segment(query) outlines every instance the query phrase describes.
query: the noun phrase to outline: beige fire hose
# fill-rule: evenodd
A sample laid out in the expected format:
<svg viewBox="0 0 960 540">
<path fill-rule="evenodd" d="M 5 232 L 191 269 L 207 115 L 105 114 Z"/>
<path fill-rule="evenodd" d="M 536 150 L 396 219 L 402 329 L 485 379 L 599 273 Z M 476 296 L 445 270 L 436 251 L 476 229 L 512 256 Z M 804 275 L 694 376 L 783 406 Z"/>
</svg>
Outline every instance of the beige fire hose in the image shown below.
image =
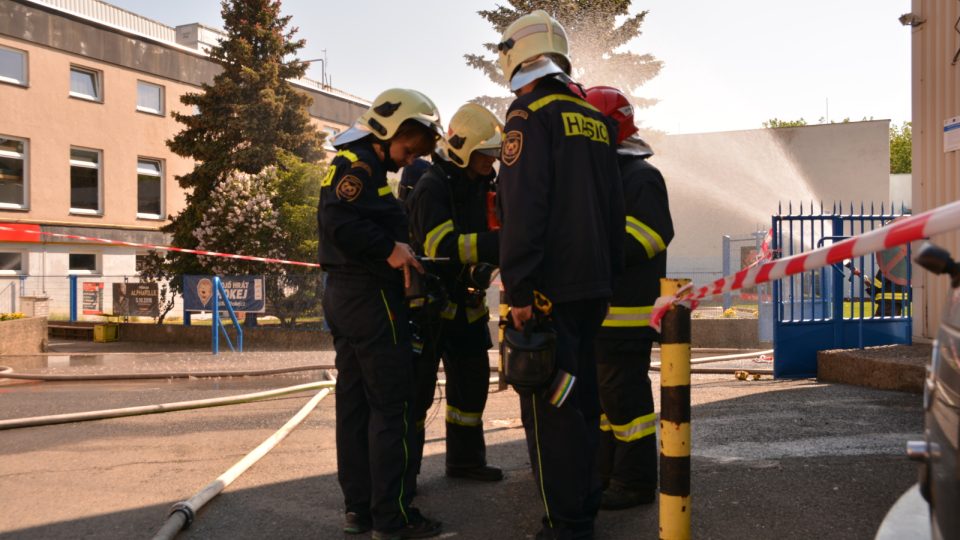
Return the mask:
<svg viewBox="0 0 960 540">
<path fill-rule="evenodd" d="M 166 540 L 173 539 L 180 530 L 191 524 L 199 510 L 279 443 L 311 413 L 322 399 L 330 393 L 330 388 L 325 388 L 319 392 L 295 415 L 283 426 L 242 459 L 188 500 L 179 502 L 174 505 L 166 521 L 153 538 L 155 540 Z M 332 381 L 324 381 L 329 384 L 336 384 Z"/>
<path fill-rule="evenodd" d="M 0 430 L 95 420 L 160 413 L 247 403 L 275 397 L 317 389 L 329 389 L 335 386 L 335 381 L 325 380 L 266 391 L 225 397 L 150 405 L 104 410 L 5 420 L 0 421 Z"/>
</svg>

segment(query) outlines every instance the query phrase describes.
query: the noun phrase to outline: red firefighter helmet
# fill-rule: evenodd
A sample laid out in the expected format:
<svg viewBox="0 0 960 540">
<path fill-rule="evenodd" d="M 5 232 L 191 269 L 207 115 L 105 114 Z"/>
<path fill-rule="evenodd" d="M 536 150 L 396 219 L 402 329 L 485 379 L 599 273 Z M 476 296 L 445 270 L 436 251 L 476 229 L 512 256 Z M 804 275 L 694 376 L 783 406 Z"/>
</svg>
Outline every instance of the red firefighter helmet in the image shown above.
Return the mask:
<svg viewBox="0 0 960 540">
<path fill-rule="evenodd" d="M 609 86 L 595 86 L 585 90 L 585 99 L 602 113 L 618 123 L 618 130 L 617 145 L 638 131 L 634 123 L 634 116 L 633 107 L 624 93 L 617 89 Z"/>
</svg>

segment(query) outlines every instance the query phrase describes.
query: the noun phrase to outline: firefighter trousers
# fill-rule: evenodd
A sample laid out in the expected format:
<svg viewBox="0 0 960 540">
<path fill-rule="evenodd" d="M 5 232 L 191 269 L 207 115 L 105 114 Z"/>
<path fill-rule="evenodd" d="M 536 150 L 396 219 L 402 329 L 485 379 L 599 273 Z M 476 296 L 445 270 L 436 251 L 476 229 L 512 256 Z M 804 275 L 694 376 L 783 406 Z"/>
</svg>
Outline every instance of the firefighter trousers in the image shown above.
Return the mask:
<svg viewBox="0 0 960 540">
<path fill-rule="evenodd" d="M 597 469 L 604 486 L 611 485 L 625 490 L 642 492 L 656 489 L 658 482 L 657 472 L 658 454 L 656 439 L 656 419 L 651 382 L 648 375 L 652 342 L 644 339 L 605 339 L 596 340 L 596 352 L 600 401 L 602 410 L 600 442 L 597 458 Z"/>
<path fill-rule="evenodd" d="M 447 381 L 445 418 L 446 436 L 446 468 L 466 468 L 481 467 L 487 465 L 482 420 L 482 414 L 486 404 L 489 386 L 490 366 L 488 351 L 491 346 L 487 318 L 471 323 L 462 320 L 444 321 L 444 329 L 442 333 L 442 358 Z"/>
<path fill-rule="evenodd" d="M 346 511 L 372 515 L 374 530 L 394 530 L 407 524 L 416 467 L 411 461 L 414 442 L 412 411 L 414 371 L 405 300 L 401 286 L 387 287 L 369 277 L 330 274 L 323 301 L 324 312 L 334 338 L 337 371 L 336 396 L 336 436 L 339 480 L 344 496 Z"/>
<path fill-rule="evenodd" d="M 530 393 L 522 392 L 520 397 L 521 413 L 534 477 L 545 508 L 543 523 L 551 538 L 592 538 L 594 520 L 599 508 L 601 485 L 595 471 L 595 456 L 599 430 L 600 409 L 597 386 L 597 370 L 594 355 L 594 338 L 606 313 L 607 303 L 603 300 L 584 300 L 554 305 L 552 317 L 557 336 L 556 349 L 558 364 L 574 370 L 575 381 L 569 395 L 559 408 L 549 402 L 549 390 Z"/>
<path fill-rule="evenodd" d="M 432 328 L 423 332 L 423 346 L 417 362 L 417 396 L 414 414 L 417 424 L 418 451 L 417 458 L 422 459 L 426 417 L 434 399 L 439 364 L 442 358 L 446 382 L 446 402 L 444 415 L 446 431 L 446 464 L 448 468 L 470 468 L 487 465 L 482 423 L 482 413 L 486 404 L 490 373 L 488 350 L 491 345 L 486 320 L 469 323 L 463 320 L 456 319 L 452 321 L 444 320 L 438 327 L 428 323 L 419 323 L 419 328 Z"/>
</svg>

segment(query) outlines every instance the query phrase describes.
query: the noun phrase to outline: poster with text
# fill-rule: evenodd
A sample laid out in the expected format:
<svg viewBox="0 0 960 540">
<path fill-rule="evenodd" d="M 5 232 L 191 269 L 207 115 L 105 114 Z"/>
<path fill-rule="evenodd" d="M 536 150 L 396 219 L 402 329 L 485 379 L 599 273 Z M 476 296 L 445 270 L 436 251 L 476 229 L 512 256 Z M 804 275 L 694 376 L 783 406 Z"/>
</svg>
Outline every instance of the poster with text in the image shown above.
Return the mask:
<svg viewBox="0 0 960 540">
<path fill-rule="evenodd" d="M 82 313 L 85 315 L 103 315 L 103 294 L 104 282 L 84 282 L 82 285 Z"/>
<path fill-rule="evenodd" d="M 117 315 L 151 317 L 159 317 L 159 295 L 157 283 L 113 283 L 113 313 Z"/>
<path fill-rule="evenodd" d="M 256 313 L 261 313 L 265 312 L 264 276 L 224 276 L 220 278 L 226 297 L 235 312 Z M 185 275 L 183 284 L 184 306 L 187 311 L 209 311 L 213 309 L 213 298 L 214 276 L 195 276 Z M 221 299 L 220 309 L 225 309 L 225 305 Z"/>
</svg>

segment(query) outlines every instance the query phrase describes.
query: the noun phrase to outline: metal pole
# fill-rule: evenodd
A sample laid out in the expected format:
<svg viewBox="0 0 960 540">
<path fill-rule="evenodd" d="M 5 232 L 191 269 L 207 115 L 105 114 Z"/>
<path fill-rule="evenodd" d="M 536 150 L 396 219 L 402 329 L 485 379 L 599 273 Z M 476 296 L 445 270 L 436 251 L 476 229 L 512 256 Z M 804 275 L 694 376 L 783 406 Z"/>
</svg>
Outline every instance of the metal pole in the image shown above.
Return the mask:
<svg viewBox="0 0 960 540">
<path fill-rule="evenodd" d="M 78 275 L 71 275 L 69 278 L 70 309 L 70 322 L 77 322 L 78 318 L 77 301 L 77 293 Z"/>
<path fill-rule="evenodd" d="M 219 328 L 220 324 L 219 311 L 219 290 L 220 282 L 219 277 L 214 276 L 213 280 L 212 303 L 212 315 L 211 319 L 212 333 L 212 355 L 219 355 Z"/>
<path fill-rule="evenodd" d="M 690 420 L 691 414 L 690 396 L 691 344 L 691 313 L 689 308 L 677 305 L 673 307 L 663 318 L 661 336 L 661 399 L 660 430 L 661 434 L 659 527 L 661 540 L 689 540 L 691 535 L 690 462 L 691 438 Z M 674 295 L 691 280 L 685 279 L 661 279 L 661 296 Z"/>
<path fill-rule="evenodd" d="M 730 254 L 731 242 L 731 237 L 728 235 L 722 235 L 722 246 L 723 250 L 722 259 L 722 275 L 727 276 L 731 274 L 731 258 Z M 723 311 L 730 308 L 732 303 L 730 292 L 723 293 L 722 302 Z"/>
</svg>

